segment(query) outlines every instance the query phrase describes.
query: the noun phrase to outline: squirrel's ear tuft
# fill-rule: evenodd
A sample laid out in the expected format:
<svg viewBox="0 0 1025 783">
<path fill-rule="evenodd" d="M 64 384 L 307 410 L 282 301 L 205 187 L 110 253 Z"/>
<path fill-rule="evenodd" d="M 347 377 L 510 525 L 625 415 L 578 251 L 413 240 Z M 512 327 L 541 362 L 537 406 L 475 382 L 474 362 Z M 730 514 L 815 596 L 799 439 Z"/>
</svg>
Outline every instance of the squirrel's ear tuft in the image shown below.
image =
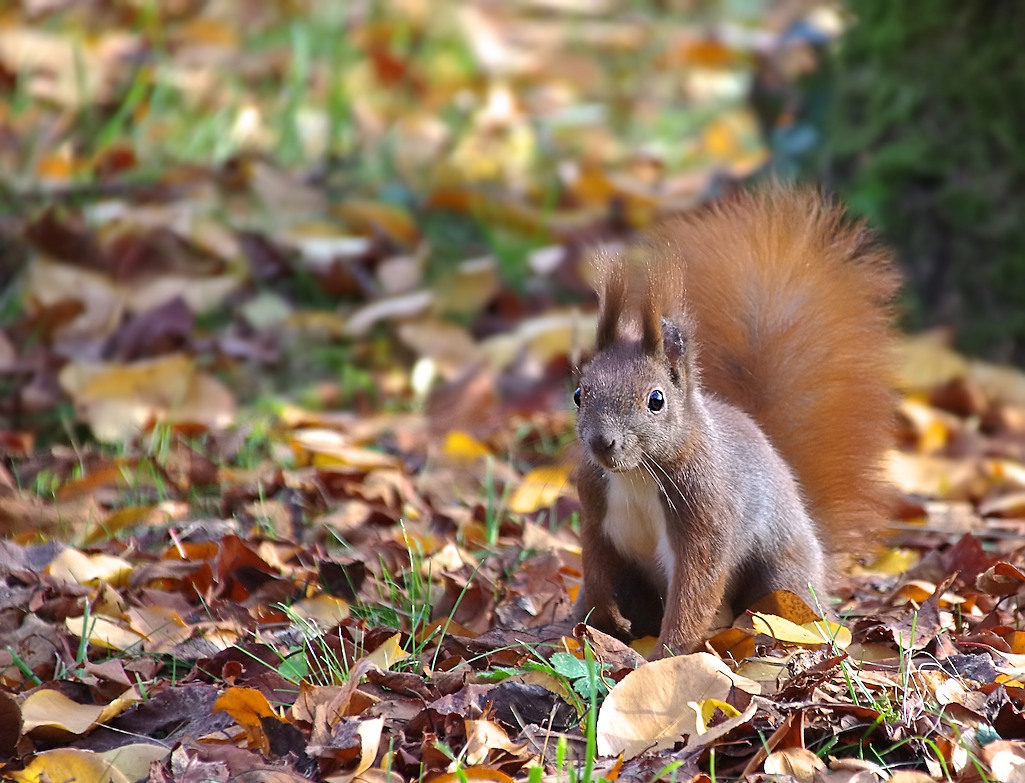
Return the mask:
<svg viewBox="0 0 1025 783">
<path fill-rule="evenodd" d="M 661 330 L 663 350 L 675 381 L 678 383 L 683 376 L 688 359 L 689 331 L 679 324 L 666 318 L 661 318 Z"/>
<path fill-rule="evenodd" d="M 595 265 L 598 276 L 598 290 L 600 302 L 600 313 L 597 331 L 596 349 L 600 351 L 610 346 L 616 341 L 618 332 L 618 323 L 624 309 L 626 299 L 627 277 L 623 256 L 610 254 L 606 251 L 595 257 Z"/>
</svg>

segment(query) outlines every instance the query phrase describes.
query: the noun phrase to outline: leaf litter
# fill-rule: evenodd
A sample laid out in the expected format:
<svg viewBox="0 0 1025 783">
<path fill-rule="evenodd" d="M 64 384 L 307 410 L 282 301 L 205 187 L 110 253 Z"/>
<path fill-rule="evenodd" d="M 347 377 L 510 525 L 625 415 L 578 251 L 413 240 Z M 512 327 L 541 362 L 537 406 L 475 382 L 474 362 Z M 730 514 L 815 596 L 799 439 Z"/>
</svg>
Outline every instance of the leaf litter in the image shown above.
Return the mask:
<svg viewBox="0 0 1025 783">
<path fill-rule="evenodd" d="M 878 777 L 1017 780 L 1025 758 L 1022 503 L 1025 486 L 1025 381 L 1019 372 L 957 356 L 934 334 L 905 341 L 898 447 L 889 460 L 902 505 L 885 552 L 831 585 L 839 603 L 825 620 L 791 595 L 780 595 L 711 636 L 706 652 L 644 665 L 652 640 L 629 646 L 570 620 L 581 572 L 568 385 L 587 352 L 595 320 L 584 261 L 595 243 L 621 243 L 660 215 L 692 208 L 766 162 L 743 87 L 760 58 L 783 58 L 800 42 L 779 10 L 754 19 L 612 14 L 570 3 L 429 5 L 407 0 L 366 15 L 303 4 L 22 3 L 0 13 L 0 139 L 3 273 L 0 398 L 0 773 L 13 780 L 431 780 L 660 779 L 788 775 L 802 781 Z M 675 116 L 666 95 L 691 108 Z"/>
</svg>

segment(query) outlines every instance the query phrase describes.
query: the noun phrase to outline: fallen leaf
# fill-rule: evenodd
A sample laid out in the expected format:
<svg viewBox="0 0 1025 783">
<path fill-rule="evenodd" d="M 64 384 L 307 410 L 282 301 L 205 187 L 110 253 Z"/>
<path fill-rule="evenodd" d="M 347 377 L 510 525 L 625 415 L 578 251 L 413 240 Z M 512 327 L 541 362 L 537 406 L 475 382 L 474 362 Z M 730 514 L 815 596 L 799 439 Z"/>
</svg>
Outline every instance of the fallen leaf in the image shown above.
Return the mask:
<svg viewBox="0 0 1025 783">
<path fill-rule="evenodd" d="M 777 640 L 805 646 L 818 646 L 826 644 L 833 644 L 842 649 L 851 643 L 851 632 L 842 626 L 826 621 L 820 621 L 799 625 L 781 617 L 756 612 L 751 618 L 755 632 L 769 636 Z"/>
<path fill-rule="evenodd" d="M 89 783 L 132 783 L 130 779 L 106 758 L 91 751 L 68 748 L 62 748 L 38 753 L 24 769 L 18 772 L 10 773 L 12 779 L 18 783 L 52 783 L 58 781 L 89 781 Z"/>
<path fill-rule="evenodd" d="M 160 763 L 170 755 L 171 749 L 163 745 L 153 743 L 142 742 L 125 745 L 97 754 L 120 772 L 130 781 L 139 781 L 147 776 L 153 763 Z"/>
<path fill-rule="evenodd" d="M 53 577 L 70 582 L 86 585 L 95 585 L 101 580 L 115 586 L 125 587 L 133 566 L 123 559 L 101 553 L 87 554 L 68 546 L 49 565 L 47 571 Z"/>
<path fill-rule="evenodd" d="M 669 748 L 685 738 L 699 734 L 699 715 L 691 705 L 710 699 L 727 700 L 734 688 L 753 694 L 761 693 L 761 688 L 756 682 L 735 674 L 719 659 L 707 653 L 697 653 L 650 662 L 630 673 L 610 691 L 599 712 L 597 724 L 597 748 L 599 755 L 608 756 L 621 754 L 630 759 L 645 751 Z"/>
<path fill-rule="evenodd" d="M 395 634 L 386 640 L 371 653 L 366 656 L 366 660 L 382 669 L 386 670 L 390 669 L 393 664 L 409 657 L 409 653 L 402 649 L 400 645 L 401 635 Z"/>
<path fill-rule="evenodd" d="M 72 361 L 63 368 L 59 376 L 60 384 L 74 400 L 78 416 L 90 426 L 98 439 L 105 442 L 121 443 L 136 435 L 151 422 L 182 423 L 195 423 L 211 429 L 223 429 L 235 419 L 235 398 L 221 382 L 197 369 L 192 358 L 181 354 L 171 354 L 160 358 L 122 365 L 107 363 Z"/>
<path fill-rule="evenodd" d="M 766 774 L 790 776 L 800 783 L 814 783 L 826 770 L 826 765 L 817 755 L 804 748 L 787 748 L 780 751 L 775 751 L 766 758 L 763 769 Z"/>
<path fill-rule="evenodd" d="M 571 468 L 568 464 L 545 466 L 532 469 L 523 479 L 514 491 L 509 501 L 509 507 L 512 512 L 528 514 L 544 509 L 550 508 L 568 488 Z"/>
</svg>

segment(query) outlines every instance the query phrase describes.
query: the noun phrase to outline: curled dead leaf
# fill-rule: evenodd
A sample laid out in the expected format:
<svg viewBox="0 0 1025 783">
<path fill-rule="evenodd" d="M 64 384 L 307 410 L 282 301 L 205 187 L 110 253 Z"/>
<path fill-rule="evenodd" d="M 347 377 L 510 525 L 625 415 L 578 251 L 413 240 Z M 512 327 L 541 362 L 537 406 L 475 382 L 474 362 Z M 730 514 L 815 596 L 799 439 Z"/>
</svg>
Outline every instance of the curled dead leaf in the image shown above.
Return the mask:
<svg viewBox="0 0 1025 783">
<path fill-rule="evenodd" d="M 1025 587 L 1025 573 L 1009 563 L 1001 562 L 991 567 L 977 577 L 976 586 L 979 590 L 989 595 L 998 596 L 1006 596 L 1015 594 Z"/>
<path fill-rule="evenodd" d="M 597 724 L 597 747 L 599 755 L 616 755 L 621 753 L 631 758 L 645 751 L 668 748 L 685 738 L 699 735 L 699 715 L 692 705 L 710 699 L 727 700 L 734 688 L 758 695 L 762 687 L 755 682 L 732 672 L 721 660 L 707 653 L 697 653 L 650 662 L 630 673 L 611 690 L 599 712 Z"/>
</svg>

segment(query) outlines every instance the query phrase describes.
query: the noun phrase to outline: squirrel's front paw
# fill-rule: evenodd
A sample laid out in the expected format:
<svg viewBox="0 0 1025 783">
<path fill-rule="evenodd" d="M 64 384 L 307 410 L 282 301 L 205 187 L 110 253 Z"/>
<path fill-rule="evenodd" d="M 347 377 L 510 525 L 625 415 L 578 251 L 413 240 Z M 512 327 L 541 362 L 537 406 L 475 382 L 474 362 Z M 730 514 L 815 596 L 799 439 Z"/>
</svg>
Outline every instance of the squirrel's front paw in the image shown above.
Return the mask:
<svg viewBox="0 0 1025 783">
<path fill-rule="evenodd" d="M 579 620 L 598 630 L 627 642 L 634 638 L 631 629 L 631 623 L 620 612 L 616 606 L 604 608 L 600 607 L 595 607 L 580 616 Z"/>
</svg>

